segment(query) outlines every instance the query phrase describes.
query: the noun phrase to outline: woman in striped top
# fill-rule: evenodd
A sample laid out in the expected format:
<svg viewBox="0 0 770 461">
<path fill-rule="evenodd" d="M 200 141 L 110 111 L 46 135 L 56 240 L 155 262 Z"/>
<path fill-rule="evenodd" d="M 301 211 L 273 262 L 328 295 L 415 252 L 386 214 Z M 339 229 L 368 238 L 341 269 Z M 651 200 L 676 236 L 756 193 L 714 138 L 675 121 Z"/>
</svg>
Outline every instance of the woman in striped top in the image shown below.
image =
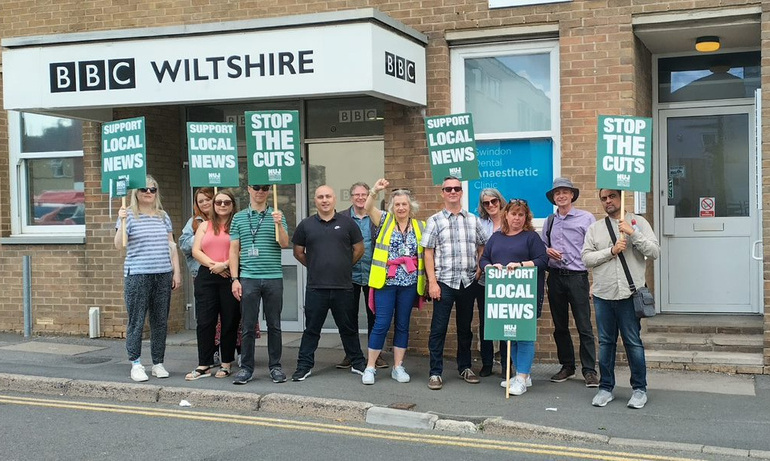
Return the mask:
<svg viewBox="0 0 770 461">
<path fill-rule="evenodd" d="M 146 187 L 132 190 L 129 208 L 121 207 L 114 240 L 115 248 L 123 248 L 123 227 L 127 235 L 126 255 L 124 265 L 124 294 L 128 318 L 126 330 L 126 346 L 129 359 L 132 363 L 131 378 L 135 381 L 147 381 L 148 377 L 141 363 L 141 344 L 145 318 L 148 313 L 151 332 L 152 375 L 164 379 L 170 375 L 163 366 L 171 292 L 181 286 L 181 278 L 178 253 L 173 239 L 171 221 L 161 204 L 157 182 L 149 174 L 146 179 Z"/>
<path fill-rule="evenodd" d="M 185 376 L 185 380 L 194 380 L 210 376 L 214 365 L 215 337 L 217 318 L 221 318 L 221 367 L 214 377 L 224 378 L 230 375 L 236 347 L 238 327 L 240 320 L 240 304 L 231 291 L 229 267 L 230 228 L 235 212 L 235 198 L 231 190 L 224 190 L 217 193 L 214 199 L 214 210 L 209 221 L 205 221 L 198 226 L 193 244 L 193 256 L 201 265 L 194 282 L 196 304 L 198 356 L 198 366 Z"/>
</svg>

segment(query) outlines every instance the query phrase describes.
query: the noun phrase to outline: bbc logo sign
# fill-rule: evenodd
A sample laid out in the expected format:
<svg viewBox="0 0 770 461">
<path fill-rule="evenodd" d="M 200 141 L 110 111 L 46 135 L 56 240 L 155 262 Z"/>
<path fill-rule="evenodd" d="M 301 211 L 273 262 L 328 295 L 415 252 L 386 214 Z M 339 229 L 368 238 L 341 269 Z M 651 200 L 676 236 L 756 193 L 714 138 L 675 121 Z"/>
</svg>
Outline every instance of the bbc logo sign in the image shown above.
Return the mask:
<svg viewBox="0 0 770 461">
<path fill-rule="evenodd" d="M 136 87 L 135 63 L 133 58 L 125 59 L 97 60 L 91 61 L 69 62 L 52 63 L 49 65 L 50 89 L 52 93 L 59 93 L 66 92 L 128 89 Z"/>
<path fill-rule="evenodd" d="M 398 56 L 392 53 L 385 52 L 385 73 L 391 76 L 411 83 L 415 83 L 416 77 L 416 71 L 414 62 Z"/>
</svg>

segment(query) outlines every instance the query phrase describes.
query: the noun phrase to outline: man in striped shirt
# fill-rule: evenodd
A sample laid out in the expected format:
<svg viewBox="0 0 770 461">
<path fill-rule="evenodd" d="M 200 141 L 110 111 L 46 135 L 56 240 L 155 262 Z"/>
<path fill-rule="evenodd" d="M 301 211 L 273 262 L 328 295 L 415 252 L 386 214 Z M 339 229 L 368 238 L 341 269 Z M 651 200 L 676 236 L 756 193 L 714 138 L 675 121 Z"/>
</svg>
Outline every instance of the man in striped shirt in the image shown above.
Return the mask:
<svg viewBox="0 0 770 461">
<path fill-rule="evenodd" d="M 268 345 L 268 363 L 270 376 L 274 383 L 286 382 L 286 376 L 281 367 L 282 345 L 281 317 L 283 298 L 283 275 L 281 261 L 281 248 L 287 248 L 289 244 L 286 219 L 281 212 L 266 205 L 271 185 L 249 185 L 248 189 L 250 200 L 249 207 L 235 214 L 230 229 L 230 239 L 229 264 L 232 283 L 232 293 L 241 303 L 242 327 L 241 352 L 242 352 L 241 368 L 234 379 L 234 384 L 245 384 L 251 380 L 254 371 L 255 337 L 255 328 L 259 318 L 259 306 L 261 300 L 267 325 Z M 278 224 L 277 241 L 276 240 L 276 224 Z"/>
<path fill-rule="evenodd" d="M 462 208 L 462 185 L 458 178 L 450 176 L 444 179 L 442 186 L 442 192 L 445 208 L 428 219 L 421 243 L 425 250 L 425 266 L 429 287 L 429 294 L 433 301 L 433 312 L 429 340 L 430 362 L 430 376 L 428 387 L 434 391 L 443 388 L 443 352 L 449 320 L 453 305 L 456 305 L 457 352 L 457 361 L 460 378 L 471 384 L 479 383 L 481 379 L 471 370 L 471 350 L 472 336 L 471 325 L 473 316 L 474 294 L 470 287 L 473 281 L 479 279 L 478 259 L 488 238 L 478 217 Z"/>
</svg>

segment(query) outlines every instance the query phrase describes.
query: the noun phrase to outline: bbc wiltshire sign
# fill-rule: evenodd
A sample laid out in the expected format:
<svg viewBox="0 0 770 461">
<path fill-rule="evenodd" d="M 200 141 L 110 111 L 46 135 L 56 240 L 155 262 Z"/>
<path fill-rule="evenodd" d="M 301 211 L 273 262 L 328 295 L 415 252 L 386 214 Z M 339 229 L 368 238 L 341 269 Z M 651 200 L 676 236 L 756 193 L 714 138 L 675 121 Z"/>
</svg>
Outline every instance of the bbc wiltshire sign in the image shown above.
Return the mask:
<svg viewBox="0 0 770 461">
<path fill-rule="evenodd" d="M 518 341 L 535 341 L 537 336 L 537 267 L 517 267 L 511 270 L 486 267 L 485 276 L 485 316 L 484 339 L 489 340 Z"/>
<path fill-rule="evenodd" d="M 123 190 L 145 187 L 146 183 L 146 150 L 145 121 L 144 117 L 132 118 L 104 123 L 102 127 L 102 193 L 109 193 L 113 196 L 119 196 L 117 189 L 119 181 Z"/>
<path fill-rule="evenodd" d="M 652 151 L 652 119 L 640 117 L 606 116 L 599 116 L 598 121 L 597 146 L 597 187 L 601 188 L 649 192 L 651 185 Z"/>
</svg>

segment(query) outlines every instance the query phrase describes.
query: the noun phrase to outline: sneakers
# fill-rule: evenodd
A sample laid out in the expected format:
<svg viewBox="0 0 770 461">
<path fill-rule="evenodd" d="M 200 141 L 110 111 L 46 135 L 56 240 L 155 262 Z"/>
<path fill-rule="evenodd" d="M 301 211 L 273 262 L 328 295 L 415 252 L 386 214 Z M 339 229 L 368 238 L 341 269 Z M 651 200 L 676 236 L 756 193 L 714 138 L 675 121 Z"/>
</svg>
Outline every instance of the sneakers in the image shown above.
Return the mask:
<svg viewBox="0 0 770 461">
<path fill-rule="evenodd" d="M 564 382 L 569 379 L 575 376 L 575 369 L 564 366 L 562 366 L 561 370 L 550 378 L 550 382 L 559 383 Z"/>
<path fill-rule="evenodd" d="M 350 368 L 352 364 L 351 363 L 348 357 L 344 357 L 344 359 L 339 363 L 334 366 L 338 369 L 343 369 Z"/>
<path fill-rule="evenodd" d="M 132 380 L 136 382 L 143 382 L 148 381 L 148 377 L 145 370 L 145 367 L 140 364 L 132 364 L 130 375 Z"/>
<path fill-rule="evenodd" d="M 294 373 L 292 376 L 292 381 L 303 381 L 312 374 L 310 369 L 300 369 L 298 368 Z"/>
<path fill-rule="evenodd" d="M 253 379 L 252 373 L 245 369 L 240 369 L 233 380 L 233 384 L 238 385 L 243 385 L 247 383 Z"/>
<path fill-rule="evenodd" d="M 615 398 L 612 393 L 603 389 L 598 391 L 598 392 L 594 397 L 592 401 L 592 405 L 598 407 L 604 407 Z M 645 398 L 646 400 L 646 395 Z"/>
<path fill-rule="evenodd" d="M 584 376 L 585 384 L 587 388 L 597 388 L 599 385 L 599 379 L 596 373 L 597 372 L 589 371 L 584 374 Z"/>
<path fill-rule="evenodd" d="M 512 380 L 509 390 L 509 393 L 513 395 L 517 396 L 521 395 L 527 391 L 526 383 L 524 378 L 518 375 Z"/>
<path fill-rule="evenodd" d="M 526 387 L 531 387 L 532 385 L 531 375 L 526 378 Z M 505 379 L 501 381 L 500 386 L 500 387 L 505 388 L 507 384 L 507 382 Z M 514 376 L 514 379 L 511 380 L 511 384 L 515 378 Z"/>
<path fill-rule="evenodd" d="M 467 368 L 460 372 L 460 378 L 464 380 L 466 382 L 472 384 L 478 384 L 480 381 L 479 377 L 469 368 Z"/>
<path fill-rule="evenodd" d="M 434 390 L 438 390 L 442 389 L 443 385 L 443 381 L 441 377 L 442 376 L 435 375 L 431 375 L 429 379 L 428 385 L 429 389 Z"/>
<path fill-rule="evenodd" d="M 162 363 L 160 363 L 152 366 L 151 372 L 152 376 L 159 378 L 167 378 L 170 376 L 169 372 L 165 369 Z"/>
<path fill-rule="evenodd" d="M 404 366 L 394 366 L 391 372 L 391 377 L 395 380 L 400 383 L 406 383 L 410 382 L 410 376 L 405 370 Z"/>
<path fill-rule="evenodd" d="M 375 363 L 375 367 L 381 369 L 388 368 L 389 366 L 388 362 L 385 360 L 380 356 L 378 356 Z"/>
<path fill-rule="evenodd" d="M 372 367 L 367 367 L 364 371 L 362 377 L 362 383 L 365 385 L 373 385 L 375 382 L 376 368 Z"/>
<path fill-rule="evenodd" d="M 629 408 L 640 409 L 644 407 L 647 401 L 647 392 L 639 389 L 634 389 L 632 395 L 632 396 L 627 405 Z"/>
<path fill-rule="evenodd" d="M 480 368 L 479 376 L 482 377 L 486 377 L 491 376 L 493 369 L 493 365 L 489 364 L 487 365 L 483 365 L 481 369 Z"/>
<path fill-rule="evenodd" d="M 287 381 L 287 379 L 286 375 L 282 370 L 282 369 L 277 367 L 270 370 L 270 376 L 273 382 L 276 383 L 283 383 Z"/>
</svg>

